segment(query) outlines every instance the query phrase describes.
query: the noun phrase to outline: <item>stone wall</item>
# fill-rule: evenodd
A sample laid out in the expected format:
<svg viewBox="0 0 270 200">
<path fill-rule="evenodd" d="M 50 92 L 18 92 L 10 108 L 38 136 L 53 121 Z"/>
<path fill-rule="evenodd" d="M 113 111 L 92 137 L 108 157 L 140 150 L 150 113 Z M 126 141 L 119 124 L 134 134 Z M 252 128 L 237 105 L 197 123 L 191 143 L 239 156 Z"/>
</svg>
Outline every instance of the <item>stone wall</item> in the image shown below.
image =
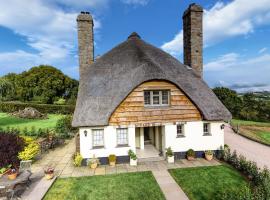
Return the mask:
<svg viewBox="0 0 270 200">
<path fill-rule="evenodd" d="M 188 9 L 184 12 L 183 16 L 183 20 L 184 42 L 184 64 L 185 64 L 193 68 L 198 76 L 202 77 L 203 69 L 203 31 L 202 24 L 203 10 L 200 6 L 195 4 L 191 4 Z"/>
</svg>

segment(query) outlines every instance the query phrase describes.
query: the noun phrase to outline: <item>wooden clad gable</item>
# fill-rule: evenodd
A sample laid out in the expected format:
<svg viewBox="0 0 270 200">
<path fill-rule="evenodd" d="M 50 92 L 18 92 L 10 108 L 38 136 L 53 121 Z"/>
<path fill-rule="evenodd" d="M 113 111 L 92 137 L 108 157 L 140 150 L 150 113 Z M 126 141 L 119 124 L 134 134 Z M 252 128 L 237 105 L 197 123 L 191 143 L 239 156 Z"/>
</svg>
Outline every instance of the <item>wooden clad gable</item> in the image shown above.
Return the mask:
<svg viewBox="0 0 270 200">
<path fill-rule="evenodd" d="M 130 125 L 143 126 L 146 124 L 160 124 L 172 122 L 191 121 L 197 121 L 202 120 L 201 114 L 196 107 L 185 95 L 178 87 L 173 84 L 169 82 L 163 81 L 150 81 L 144 83 L 140 85 L 131 92 L 122 102 L 116 109 L 111 116 L 109 120 L 109 125 L 113 125 L 117 126 L 122 125 Z M 170 101 L 168 106 L 160 106 L 156 107 L 144 105 L 144 90 L 170 90 Z"/>
</svg>

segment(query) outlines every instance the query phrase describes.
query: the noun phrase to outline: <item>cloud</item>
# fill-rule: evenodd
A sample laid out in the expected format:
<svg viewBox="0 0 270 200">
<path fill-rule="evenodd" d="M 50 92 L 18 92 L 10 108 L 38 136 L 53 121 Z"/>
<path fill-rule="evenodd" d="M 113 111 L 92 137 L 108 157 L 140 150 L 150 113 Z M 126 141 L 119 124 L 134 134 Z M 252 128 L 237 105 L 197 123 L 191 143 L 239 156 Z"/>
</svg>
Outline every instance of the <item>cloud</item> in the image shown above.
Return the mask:
<svg viewBox="0 0 270 200">
<path fill-rule="evenodd" d="M 203 24 L 204 38 L 204 43 L 205 47 L 213 45 L 228 38 L 242 35 L 246 36 L 254 31 L 256 27 L 270 23 L 270 5 L 269 0 L 265 0 L 249 1 L 248 4 L 246 0 L 235 0 L 227 4 L 221 2 L 217 2 L 212 8 L 208 10 L 204 10 Z M 163 44 L 161 48 L 175 56 L 181 55 L 183 47 L 183 31 L 181 30 L 172 40 Z"/>
<path fill-rule="evenodd" d="M 204 65 L 204 78 L 212 87 L 221 85 L 223 86 L 230 87 L 239 91 L 262 90 L 266 90 L 270 91 L 270 81 L 269 77 L 270 71 L 270 54 L 266 54 L 255 57 L 250 57 L 242 55 L 237 54 L 232 52 L 221 56 L 209 62 Z"/>
<path fill-rule="evenodd" d="M 121 0 L 121 2 L 125 3 L 123 4 L 133 5 L 137 5 L 144 6 L 148 4 L 149 2 L 149 0 Z"/>
<path fill-rule="evenodd" d="M 257 52 L 260 54 L 261 54 L 267 51 L 269 49 L 265 47 L 261 49 Z"/>
</svg>

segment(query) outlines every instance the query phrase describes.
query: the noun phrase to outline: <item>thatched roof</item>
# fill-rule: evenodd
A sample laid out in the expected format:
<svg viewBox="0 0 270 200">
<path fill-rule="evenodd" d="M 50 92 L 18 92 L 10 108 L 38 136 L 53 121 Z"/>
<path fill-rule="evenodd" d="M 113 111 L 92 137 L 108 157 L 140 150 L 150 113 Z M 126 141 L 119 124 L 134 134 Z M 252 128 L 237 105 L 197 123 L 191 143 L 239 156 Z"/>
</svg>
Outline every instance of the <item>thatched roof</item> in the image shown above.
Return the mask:
<svg viewBox="0 0 270 200">
<path fill-rule="evenodd" d="M 139 85 L 146 81 L 153 80 L 166 80 L 171 82 L 178 86 L 197 107 L 205 120 L 227 120 L 231 119 L 231 114 L 219 100 L 203 80 L 197 76 L 191 68 L 182 64 L 176 59 L 162 50 L 144 42 L 136 33 L 132 33 L 128 39 L 105 54 L 96 60 L 96 62 L 83 71 L 80 82 L 78 97 L 72 125 L 76 127 L 93 126 L 100 126 L 107 125 L 111 115 L 118 106 L 131 91 Z"/>
</svg>

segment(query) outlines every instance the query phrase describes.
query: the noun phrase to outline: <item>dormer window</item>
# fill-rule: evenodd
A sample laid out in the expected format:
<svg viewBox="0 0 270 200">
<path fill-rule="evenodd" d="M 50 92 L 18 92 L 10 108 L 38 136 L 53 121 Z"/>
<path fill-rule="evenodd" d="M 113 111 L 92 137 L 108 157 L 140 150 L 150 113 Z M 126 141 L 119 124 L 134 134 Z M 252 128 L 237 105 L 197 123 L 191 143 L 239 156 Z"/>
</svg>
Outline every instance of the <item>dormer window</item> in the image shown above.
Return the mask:
<svg viewBox="0 0 270 200">
<path fill-rule="evenodd" d="M 148 90 L 146 91 L 144 91 L 144 105 L 147 106 L 164 106 L 169 105 L 169 90 L 151 90 L 153 91 Z"/>
</svg>

